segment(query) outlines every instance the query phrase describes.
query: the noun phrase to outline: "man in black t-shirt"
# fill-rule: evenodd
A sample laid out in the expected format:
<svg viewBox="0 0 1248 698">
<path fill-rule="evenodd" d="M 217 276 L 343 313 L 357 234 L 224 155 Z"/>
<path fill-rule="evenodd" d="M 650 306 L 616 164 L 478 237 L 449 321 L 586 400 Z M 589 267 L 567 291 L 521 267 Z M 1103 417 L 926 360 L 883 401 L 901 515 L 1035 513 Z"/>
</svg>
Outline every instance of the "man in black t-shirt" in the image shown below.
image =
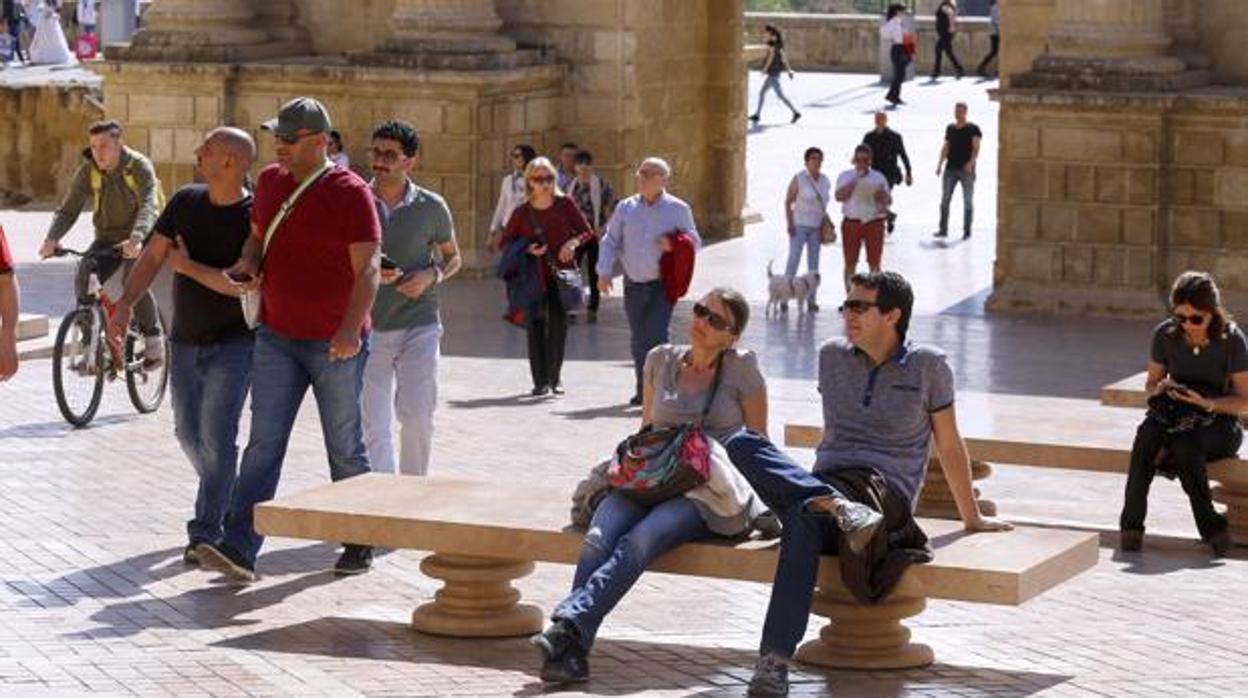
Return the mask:
<svg viewBox="0 0 1248 698">
<path fill-rule="evenodd" d="M 976 175 L 976 163 L 979 152 L 982 134 L 978 126 L 967 120 L 967 104 L 960 102 L 955 105 L 955 122 L 947 127 L 936 174 L 941 177 L 943 167 L 943 191 L 940 209 L 940 224 L 935 236 L 942 239 L 947 236 L 950 201 L 955 187 L 961 184 L 964 203 L 964 240 L 969 239 L 972 231 L 974 186 Z"/>
<path fill-rule="evenodd" d="M 913 181 L 911 164 L 901 135 L 888 127 L 888 116 L 886 112 L 878 111 L 874 114 L 875 128 L 863 136 L 863 142 L 872 148 L 872 159 L 871 168 L 883 174 L 889 184 L 890 191 L 903 181 L 901 170 L 898 164 L 898 157 L 904 163 L 905 171 L 904 181 L 907 186 L 911 186 Z M 887 220 L 887 232 L 891 234 L 895 228 L 896 213 L 890 209 Z"/>
<path fill-rule="evenodd" d="M 236 439 L 241 413 L 251 378 L 253 333 L 244 320 L 240 304 L 241 286 L 223 274 L 223 270 L 235 263 L 250 232 L 251 193 L 244 187 L 244 178 L 255 157 L 255 143 L 245 131 L 224 126 L 209 132 L 196 150 L 198 169 L 208 184 L 185 186 L 172 197 L 154 226 L 153 233 L 129 279 L 108 329 L 110 341 L 116 344 L 124 334 L 135 303 L 142 297 L 161 268 L 167 263 L 176 274 L 173 292 L 174 307 L 170 376 L 176 436 L 200 478 L 194 516 L 187 524 L 189 543 L 183 554 L 184 563 L 197 564 L 196 546 L 201 543 L 219 544 L 237 471 L 238 453 Z"/>
<path fill-rule="evenodd" d="M 947 56 L 955 69 L 957 78 L 960 79 L 965 73 L 953 50 L 953 42 L 956 31 L 957 9 L 956 0 L 942 0 L 935 13 L 935 24 L 937 35 L 937 39 L 933 69 L 931 78 L 934 82 L 942 73 L 942 57 Z"/>
</svg>

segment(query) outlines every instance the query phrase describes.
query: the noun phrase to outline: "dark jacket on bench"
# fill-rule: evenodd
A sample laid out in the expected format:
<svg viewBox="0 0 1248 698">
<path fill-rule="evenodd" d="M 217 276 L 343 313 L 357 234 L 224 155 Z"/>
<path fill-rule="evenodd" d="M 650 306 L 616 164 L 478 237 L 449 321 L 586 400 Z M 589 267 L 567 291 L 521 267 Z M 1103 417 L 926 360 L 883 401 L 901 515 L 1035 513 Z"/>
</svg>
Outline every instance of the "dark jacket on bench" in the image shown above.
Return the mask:
<svg viewBox="0 0 1248 698">
<path fill-rule="evenodd" d="M 889 486 L 883 475 L 873 468 L 852 468 L 820 473 L 816 475 L 851 500 L 869 505 L 884 515 L 884 522 L 867 546 L 858 554 L 850 550 L 843 535 L 840 539 L 838 556 L 842 581 L 857 600 L 864 603 L 877 603 L 886 597 L 895 587 L 910 564 L 931 562 L 933 556 L 927 537 L 915 521 L 909 502 Z"/>
</svg>

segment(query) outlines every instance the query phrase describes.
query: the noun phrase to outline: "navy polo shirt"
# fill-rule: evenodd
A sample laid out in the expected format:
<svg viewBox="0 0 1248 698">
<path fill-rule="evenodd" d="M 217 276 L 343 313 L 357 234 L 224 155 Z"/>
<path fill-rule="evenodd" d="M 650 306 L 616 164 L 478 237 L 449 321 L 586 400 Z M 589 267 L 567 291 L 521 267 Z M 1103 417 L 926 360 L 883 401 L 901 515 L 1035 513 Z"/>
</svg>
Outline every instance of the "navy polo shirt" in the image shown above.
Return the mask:
<svg viewBox="0 0 1248 698">
<path fill-rule="evenodd" d="M 931 433 L 931 414 L 951 407 L 954 402 L 954 377 L 943 352 L 935 348 L 909 343 L 902 344 L 895 356 L 878 366 L 873 366 L 870 357 L 844 339 L 836 339 L 823 344 L 819 356 L 819 388 L 822 398 L 824 417 L 824 434 L 816 453 L 815 472 L 832 472 L 842 468 L 872 467 L 878 470 L 897 491 L 915 505 L 926 474 Z"/>
</svg>

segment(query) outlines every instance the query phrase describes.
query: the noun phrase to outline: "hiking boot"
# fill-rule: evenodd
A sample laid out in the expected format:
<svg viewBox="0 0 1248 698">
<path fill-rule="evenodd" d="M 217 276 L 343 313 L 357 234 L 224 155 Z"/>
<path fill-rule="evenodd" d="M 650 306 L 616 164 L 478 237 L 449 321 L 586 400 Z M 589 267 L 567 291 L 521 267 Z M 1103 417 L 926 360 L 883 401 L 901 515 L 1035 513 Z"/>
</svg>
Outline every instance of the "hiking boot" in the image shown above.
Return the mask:
<svg viewBox="0 0 1248 698">
<path fill-rule="evenodd" d="M 372 548 L 368 546 L 349 544 L 344 544 L 344 549 L 333 569 L 334 574 L 338 576 L 351 576 L 365 573 L 371 569 L 372 561 Z"/>
<path fill-rule="evenodd" d="M 530 642 L 542 652 L 543 662 L 539 676 L 543 682 L 558 684 L 582 682 L 589 679 L 588 650 L 580 639 L 579 632 L 573 624 L 566 620 L 561 619 L 555 621 L 543 632 L 531 638 Z"/>
<path fill-rule="evenodd" d="M 246 560 L 242 555 L 226 545 L 219 546 L 209 543 L 201 543 L 196 546 L 196 554 L 201 568 L 218 572 L 235 581 L 247 583 L 254 582 L 259 578 L 254 569 L 254 565 Z"/>
<path fill-rule="evenodd" d="M 1137 530 L 1121 530 L 1119 548 L 1121 552 L 1138 552 L 1142 549 L 1143 535 L 1143 531 Z"/>
<path fill-rule="evenodd" d="M 768 653 L 761 656 L 757 662 L 749 686 L 748 695 L 754 697 L 787 696 L 789 691 L 788 666 L 786 660 L 773 653 Z"/>
<path fill-rule="evenodd" d="M 836 520 L 838 527 L 845 536 L 848 547 L 855 554 L 860 553 L 867 545 L 883 521 L 883 516 L 869 506 L 844 499 L 839 499 L 828 496 L 821 496 L 807 502 L 806 507 L 808 512 L 830 516 Z"/>
<path fill-rule="evenodd" d="M 160 366 L 164 362 L 165 356 L 163 335 L 144 336 L 144 346 L 143 365 L 147 368 L 152 368 Z"/>
<path fill-rule="evenodd" d="M 1223 530 L 1209 538 L 1207 542 L 1211 549 L 1215 558 L 1225 557 L 1230 551 L 1233 545 L 1232 540 L 1227 530 Z"/>
</svg>

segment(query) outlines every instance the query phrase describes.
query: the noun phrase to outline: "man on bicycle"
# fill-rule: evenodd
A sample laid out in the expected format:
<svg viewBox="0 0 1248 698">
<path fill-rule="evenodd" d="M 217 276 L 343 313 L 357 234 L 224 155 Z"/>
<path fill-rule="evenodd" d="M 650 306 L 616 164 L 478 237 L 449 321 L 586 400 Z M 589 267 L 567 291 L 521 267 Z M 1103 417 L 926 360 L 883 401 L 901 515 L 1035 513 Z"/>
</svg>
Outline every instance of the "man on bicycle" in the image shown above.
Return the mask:
<svg viewBox="0 0 1248 698">
<path fill-rule="evenodd" d="M 45 259 L 55 255 L 59 247 L 59 240 L 65 236 L 89 201 L 92 205 L 95 239 L 87 252 L 90 256 L 112 248 L 119 249 L 120 257 L 100 256 L 93 259 L 94 264 L 80 264 L 75 277 L 75 294 L 80 299 L 86 295 L 92 269 L 103 284 L 121 267 L 126 278 L 160 210 L 160 186 L 150 159 L 123 144 L 121 124 L 110 120 L 95 123 L 89 129 L 89 148 L 82 153 L 82 160 L 72 179 L 68 193 L 55 215 L 46 237 L 39 250 L 40 257 Z M 155 300 L 149 291 L 136 305 L 135 312 L 141 332 L 145 337 L 145 364 L 155 365 L 163 361 L 163 343 L 159 333 Z"/>
<path fill-rule="evenodd" d="M 0 226 L 0 382 L 6 381 L 16 373 L 18 366 L 18 357 L 16 345 L 16 336 L 19 313 L 19 290 L 13 262 L 5 237 L 4 230 Z"/>
</svg>

